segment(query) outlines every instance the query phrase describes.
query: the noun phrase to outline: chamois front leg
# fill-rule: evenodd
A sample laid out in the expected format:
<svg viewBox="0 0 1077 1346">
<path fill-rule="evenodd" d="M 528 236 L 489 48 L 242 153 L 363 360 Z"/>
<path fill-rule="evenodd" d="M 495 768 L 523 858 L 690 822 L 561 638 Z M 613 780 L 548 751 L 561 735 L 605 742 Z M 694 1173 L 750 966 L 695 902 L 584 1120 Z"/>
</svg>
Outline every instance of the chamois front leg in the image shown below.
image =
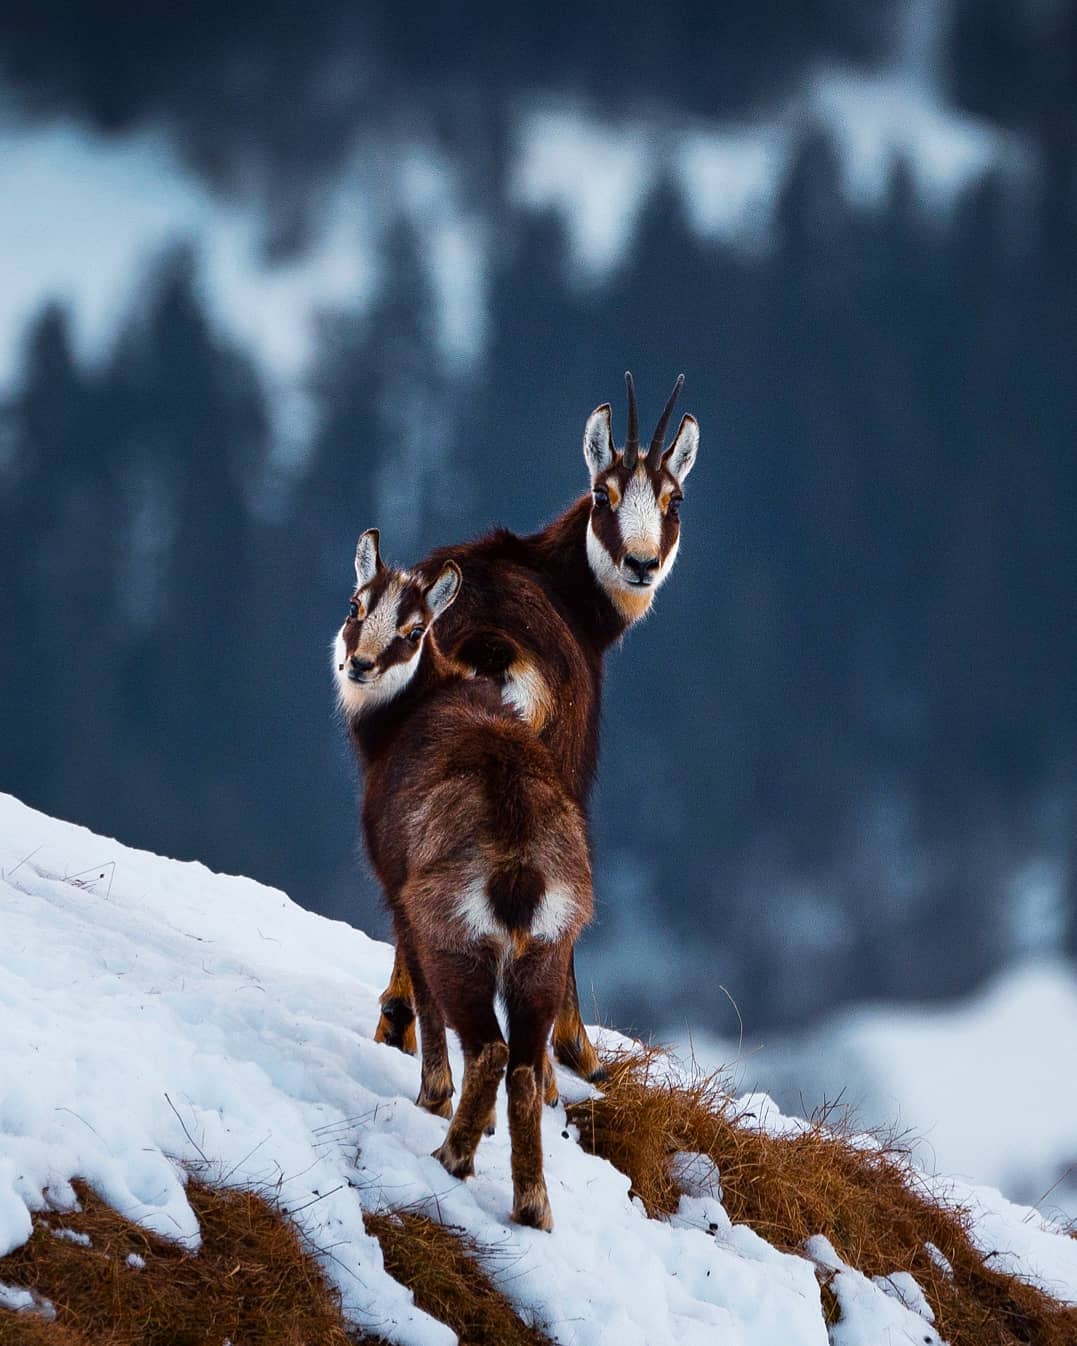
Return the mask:
<svg viewBox="0 0 1077 1346">
<path fill-rule="evenodd" d="M 554 1053 L 558 1062 L 591 1083 L 599 1083 L 609 1078 L 588 1035 L 580 1013 L 573 953 L 569 965 L 564 994 L 554 1025 L 553 1038 Z"/>
<path fill-rule="evenodd" d="M 392 1046 L 410 1055 L 415 1055 L 417 1048 L 415 1025 L 415 1002 L 414 991 L 406 960 L 398 941 L 390 982 L 380 999 L 381 1012 L 375 1034 L 375 1041 Z"/>
</svg>

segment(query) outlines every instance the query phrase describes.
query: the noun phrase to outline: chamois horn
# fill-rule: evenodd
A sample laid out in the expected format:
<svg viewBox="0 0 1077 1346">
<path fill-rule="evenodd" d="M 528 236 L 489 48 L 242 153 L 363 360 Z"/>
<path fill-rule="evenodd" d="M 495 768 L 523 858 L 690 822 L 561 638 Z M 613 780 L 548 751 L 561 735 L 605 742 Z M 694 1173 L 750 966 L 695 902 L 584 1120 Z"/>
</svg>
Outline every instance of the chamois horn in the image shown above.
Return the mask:
<svg viewBox="0 0 1077 1346">
<path fill-rule="evenodd" d="M 625 376 L 628 398 L 628 420 L 623 459 L 624 467 L 633 472 L 637 465 L 639 446 L 638 413 L 633 377 L 630 372 L 626 371 Z"/>
<path fill-rule="evenodd" d="M 647 456 L 647 464 L 652 470 L 656 470 L 661 464 L 664 447 L 665 434 L 675 405 L 686 376 L 682 372 L 677 378 L 655 430 Z"/>
</svg>

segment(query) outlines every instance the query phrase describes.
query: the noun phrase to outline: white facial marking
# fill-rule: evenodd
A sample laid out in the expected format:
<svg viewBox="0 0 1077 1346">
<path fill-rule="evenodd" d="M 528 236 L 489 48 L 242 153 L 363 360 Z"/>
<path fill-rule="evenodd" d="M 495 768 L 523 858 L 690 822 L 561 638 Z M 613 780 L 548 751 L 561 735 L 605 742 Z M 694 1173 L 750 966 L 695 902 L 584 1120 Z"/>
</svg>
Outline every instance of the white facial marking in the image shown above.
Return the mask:
<svg viewBox="0 0 1077 1346">
<path fill-rule="evenodd" d="M 357 716 L 396 697 L 409 683 L 418 665 L 418 654 L 406 661 L 394 664 L 382 674 L 371 674 L 372 680 L 364 683 L 355 682 L 349 676 L 349 667 L 342 627 L 334 641 L 333 668 L 339 703 L 346 715 Z M 363 622 L 358 647 L 353 651 L 354 655 L 376 661 L 398 634 L 397 616 L 401 595 L 412 577 L 406 572 L 402 572 L 386 585 L 376 606 Z"/>
<path fill-rule="evenodd" d="M 587 555 L 593 574 L 625 621 L 631 624 L 648 613 L 655 593 L 672 569 L 679 547 L 679 535 L 648 587 L 632 584 L 632 574 L 616 564 L 595 533 L 592 518 L 586 536 Z M 615 514 L 625 552 L 646 558 L 659 556 L 663 515 L 650 478 L 642 465 L 629 482 Z"/>
<path fill-rule="evenodd" d="M 629 481 L 616 514 L 622 539 L 627 552 L 645 558 L 659 555 L 660 548 L 662 515 L 651 480 L 645 468 L 641 466 Z"/>
</svg>

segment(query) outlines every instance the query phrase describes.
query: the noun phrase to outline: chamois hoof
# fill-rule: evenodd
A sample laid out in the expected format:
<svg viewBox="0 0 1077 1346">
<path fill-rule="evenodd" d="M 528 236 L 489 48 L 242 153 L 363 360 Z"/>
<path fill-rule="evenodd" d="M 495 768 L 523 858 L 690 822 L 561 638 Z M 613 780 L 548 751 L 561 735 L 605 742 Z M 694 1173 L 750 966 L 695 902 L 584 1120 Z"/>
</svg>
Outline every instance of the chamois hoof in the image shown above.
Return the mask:
<svg viewBox="0 0 1077 1346">
<path fill-rule="evenodd" d="M 594 1083 L 607 1078 L 596 1051 L 585 1035 L 567 1039 L 554 1039 L 554 1052 L 557 1062 L 588 1082 Z"/>
<path fill-rule="evenodd" d="M 452 1096 L 451 1092 L 442 1096 L 426 1096 L 421 1091 L 416 1101 L 417 1105 L 437 1117 L 448 1120 L 453 1116 Z"/>
<path fill-rule="evenodd" d="M 432 1157 L 438 1160 L 449 1174 L 454 1177 L 463 1180 L 472 1176 L 474 1172 L 474 1164 L 473 1155 L 462 1155 L 446 1142 L 434 1151 Z"/>
<path fill-rule="evenodd" d="M 560 1100 L 559 1090 L 555 1071 L 551 1061 L 547 1057 L 544 1063 L 543 1090 L 545 1104 L 550 1107 L 556 1107 Z"/>
<path fill-rule="evenodd" d="M 552 1214 L 547 1194 L 544 1190 L 516 1201 L 512 1214 L 513 1221 L 524 1226 L 548 1232 L 552 1232 L 553 1226 Z"/>
<path fill-rule="evenodd" d="M 492 1109 L 483 1129 L 483 1135 L 487 1137 L 493 1136 L 496 1132 L 496 1111 Z"/>
<path fill-rule="evenodd" d="M 375 1041 L 395 1048 L 409 1055 L 417 1055 L 417 1041 L 414 1010 L 409 1002 L 403 999 L 394 997 L 386 1001 L 381 1008 L 381 1012 L 375 1034 Z"/>
</svg>

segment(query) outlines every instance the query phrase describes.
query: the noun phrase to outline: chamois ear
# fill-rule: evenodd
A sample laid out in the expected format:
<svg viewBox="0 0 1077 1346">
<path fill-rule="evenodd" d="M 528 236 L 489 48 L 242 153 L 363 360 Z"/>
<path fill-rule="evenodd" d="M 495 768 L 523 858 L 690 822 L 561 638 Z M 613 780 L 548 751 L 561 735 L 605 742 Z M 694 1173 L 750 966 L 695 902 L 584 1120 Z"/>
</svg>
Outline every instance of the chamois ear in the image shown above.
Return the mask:
<svg viewBox="0 0 1077 1346">
<path fill-rule="evenodd" d="M 455 601 L 462 583 L 462 572 L 457 564 L 450 560 L 445 565 L 437 577 L 425 592 L 426 601 L 435 620 Z"/>
<path fill-rule="evenodd" d="M 605 471 L 613 461 L 614 449 L 612 434 L 611 406 L 607 403 L 600 406 L 592 412 L 586 424 L 583 441 L 583 451 L 585 460 L 593 479 Z"/>
<path fill-rule="evenodd" d="M 377 572 L 383 568 L 379 552 L 379 529 L 373 528 L 365 531 L 358 540 L 355 556 L 355 569 L 358 589 L 362 589 L 372 581 Z"/>
<path fill-rule="evenodd" d="M 683 483 L 694 465 L 699 445 L 699 424 L 692 415 L 686 414 L 682 419 L 673 443 L 665 455 L 663 461 L 670 472 L 679 483 Z"/>
</svg>

